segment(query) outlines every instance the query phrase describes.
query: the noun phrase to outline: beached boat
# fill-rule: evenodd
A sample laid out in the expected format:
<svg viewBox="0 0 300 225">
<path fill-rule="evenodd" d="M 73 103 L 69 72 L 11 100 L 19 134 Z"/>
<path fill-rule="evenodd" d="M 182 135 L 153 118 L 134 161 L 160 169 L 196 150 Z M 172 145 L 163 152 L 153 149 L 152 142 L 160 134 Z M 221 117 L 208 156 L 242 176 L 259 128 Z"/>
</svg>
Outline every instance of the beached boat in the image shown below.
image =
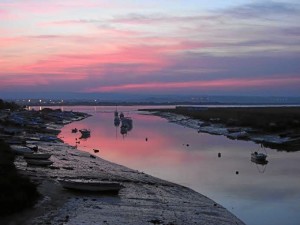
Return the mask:
<svg viewBox="0 0 300 225">
<path fill-rule="evenodd" d="M 53 162 L 49 160 L 33 159 L 26 159 L 26 161 L 28 165 L 43 166 L 47 166 L 53 164 Z"/>
<path fill-rule="evenodd" d="M 42 136 L 41 138 L 40 136 L 40 141 L 49 142 L 53 142 L 58 140 L 58 138 L 53 136 Z"/>
<path fill-rule="evenodd" d="M 73 179 L 75 180 L 66 179 L 68 180 L 59 180 L 60 183 L 64 188 L 69 189 L 81 191 L 103 192 L 117 192 L 124 187 L 120 184 L 116 182 L 93 181 L 89 180 L 79 180 Z"/>
<path fill-rule="evenodd" d="M 15 154 L 22 155 L 24 155 L 26 153 L 34 153 L 32 152 L 34 151 L 29 148 L 24 146 L 16 145 L 12 145 L 10 146 L 12 150 Z"/>
<path fill-rule="evenodd" d="M 33 144 L 28 144 L 25 146 L 36 152 L 38 150 L 38 146 Z"/>
<path fill-rule="evenodd" d="M 25 153 L 24 156 L 25 159 L 37 159 L 46 160 L 50 158 L 51 156 L 51 154 L 47 153 Z"/>
</svg>

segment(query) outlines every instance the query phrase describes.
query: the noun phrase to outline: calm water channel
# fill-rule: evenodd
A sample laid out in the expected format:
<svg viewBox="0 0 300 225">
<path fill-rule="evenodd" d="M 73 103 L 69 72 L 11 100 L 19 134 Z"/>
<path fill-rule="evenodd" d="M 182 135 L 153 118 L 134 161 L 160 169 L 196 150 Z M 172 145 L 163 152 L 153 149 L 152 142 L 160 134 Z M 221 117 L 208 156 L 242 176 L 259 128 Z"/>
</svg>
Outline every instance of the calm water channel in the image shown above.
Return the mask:
<svg viewBox="0 0 300 225">
<path fill-rule="evenodd" d="M 92 149 L 99 149 L 100 151 L 97 155 L 105 159 L 152 175 L 170 181 L 189 187 L 207 196 L 222 205 L 249 225 L 293 225 L 300 224 L 300 152 L 294 152 L 290 153 L 267 149 L 269 163 L 264 166 L 255 164 L 249 160 L 251 152 L 257 150 L 259 146 L 251 142 L 231 140 L 226 137 L 200 133 L 193 129 L 173 124 L 162 118 L 136 112 L 137 107 L 118 107 L 118 111 L 133 119 L 133 129 L 124 136 L 120 134 L 120 127 L 114 126 L 114 113 L 115 107 L 64 107 L 64 110 L 71 110 L 84 112 L 94 115 L 84 120 L 73 123 L 64 127 L 60 136 L 67 144 L 76 145 L 76 138 L 80 137 L 79 133 L 72 133 L 71 129 L 75 127 L 79 129 L 86 128 L 91 130 L 91 138 L 81 139 L 77 148 L 95 154 Z M 217 157 L 220 152 L 222 157 Z"/>
</svg>

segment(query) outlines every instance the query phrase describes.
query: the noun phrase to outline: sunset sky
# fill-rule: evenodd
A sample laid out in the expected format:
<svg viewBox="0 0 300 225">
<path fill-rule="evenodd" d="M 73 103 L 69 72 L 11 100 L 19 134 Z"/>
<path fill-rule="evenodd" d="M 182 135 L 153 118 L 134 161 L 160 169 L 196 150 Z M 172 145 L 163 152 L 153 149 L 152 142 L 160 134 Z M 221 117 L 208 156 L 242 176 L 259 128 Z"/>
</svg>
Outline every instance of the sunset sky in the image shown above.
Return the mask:
<svg viewBox="0 0 300 225">
<path fill-rule="evenodd" d="M 47 92 L 116 93 L 226 95 L 300 96 L 300 4 L 298 0 L 275 1 L 253 0 L 213 0 L 209 1 L 199 0 L 112 0 L 108 1 L 100 0 L 0 0 L 0 94 L 5 92 L 36 93 L 40 95 Z"/>
</svg>

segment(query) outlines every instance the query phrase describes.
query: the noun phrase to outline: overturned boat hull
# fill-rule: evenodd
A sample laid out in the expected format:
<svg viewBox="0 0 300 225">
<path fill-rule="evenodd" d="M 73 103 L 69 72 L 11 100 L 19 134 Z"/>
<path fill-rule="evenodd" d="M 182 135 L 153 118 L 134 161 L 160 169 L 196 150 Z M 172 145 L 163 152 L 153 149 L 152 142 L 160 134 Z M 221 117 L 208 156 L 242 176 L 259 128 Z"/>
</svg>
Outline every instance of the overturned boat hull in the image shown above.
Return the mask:
<svg viewBox="0 0 300 225">
<path fill-rule="evenodd" d="M 81 191 L 100 192 L 117 192 L 124 187 L 120 184 L 115 182 L 108 182 L 96 181 L 92 181 L 72 180 L 59 180 L 60 183 L 64 188 L 74 190 Z"/>
</svg>

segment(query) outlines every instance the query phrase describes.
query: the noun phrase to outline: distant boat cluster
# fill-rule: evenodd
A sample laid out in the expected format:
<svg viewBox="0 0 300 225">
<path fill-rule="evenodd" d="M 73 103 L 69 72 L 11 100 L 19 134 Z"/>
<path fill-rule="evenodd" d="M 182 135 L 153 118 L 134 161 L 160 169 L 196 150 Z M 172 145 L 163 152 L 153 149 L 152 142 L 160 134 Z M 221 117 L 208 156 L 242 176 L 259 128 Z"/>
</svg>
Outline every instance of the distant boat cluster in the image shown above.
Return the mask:
<svg viewBox="0 0 300 225">
<path fill-rule="evenodd" d="M 128 117 L 125 117 L 123 113 L 121 111 L 120 115 L 116 108 L 114 115 L 114 123 L 115 127 L 119 127 L 121 123 L 120 132 L 123 136 L 127 134 L 128 132 L 132 130 L 133 126 L 133 123 L 132 118 Z"/>
</svg>

